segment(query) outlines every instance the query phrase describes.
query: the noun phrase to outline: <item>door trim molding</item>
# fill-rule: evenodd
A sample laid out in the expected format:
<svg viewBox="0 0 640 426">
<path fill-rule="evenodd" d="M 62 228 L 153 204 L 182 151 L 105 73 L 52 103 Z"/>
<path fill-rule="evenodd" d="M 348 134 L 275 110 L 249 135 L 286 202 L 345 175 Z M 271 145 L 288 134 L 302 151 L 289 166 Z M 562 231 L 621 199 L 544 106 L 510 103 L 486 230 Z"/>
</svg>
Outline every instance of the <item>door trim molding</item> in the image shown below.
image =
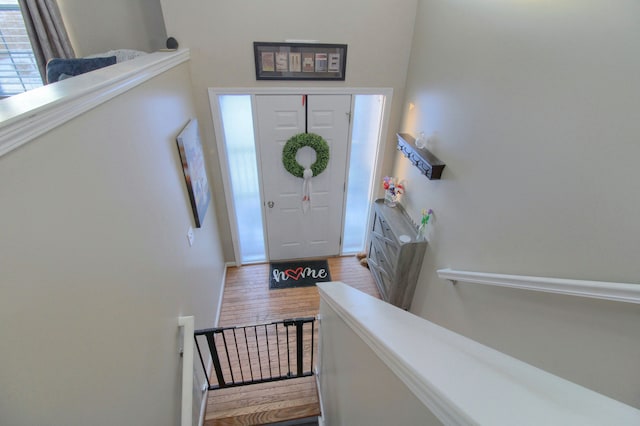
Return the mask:
<svg viewBox="0 0 640 426">
<path fill-rule="evenodd" d="M 387 87 L 291 87 L 237 87 L 233 88 L 223 87 L 212 87 L 208 89 L 209 97 L 219 95 L 287 95 L 318 94 L 333 94 L 338 95 L 342 94 L 353 95 L 362 95 L 360 94 L 371 95 L 379 94 L 388 97 L 393 96 L 393 88 Z"/>
<path fill-rule="evenodd" d="M 374 167 L 374 181 L 380 180 L 380 173 L 384 151 L 383 147 L 387 134 L 393 96 L 393 88 L 389 87 L 208 87 L 209 101 L 217 147 L 219 165 L 221 170 L 224 188 L 231 188 L 224 134 L 219 106 L 218 97 L 222 95 L 250 95 L 252 107 L 255 113 L 255 96 L 260 95 L 300 95 L 304 94 L 313 95 L 381 95 L 385 97 L 380 134 L 380 139 L 376 155 L 376 163 Z M 239 247 L 239 239 L 235 208 L 231 191 L 225 191 L 225 202 L 232 240 L 235 265 L 242 265 Z M 254 115 L 254 136 L 257 136 L 256 119 Z M 264 209 L 261 209 L 264 221 Z"/>
</svg>

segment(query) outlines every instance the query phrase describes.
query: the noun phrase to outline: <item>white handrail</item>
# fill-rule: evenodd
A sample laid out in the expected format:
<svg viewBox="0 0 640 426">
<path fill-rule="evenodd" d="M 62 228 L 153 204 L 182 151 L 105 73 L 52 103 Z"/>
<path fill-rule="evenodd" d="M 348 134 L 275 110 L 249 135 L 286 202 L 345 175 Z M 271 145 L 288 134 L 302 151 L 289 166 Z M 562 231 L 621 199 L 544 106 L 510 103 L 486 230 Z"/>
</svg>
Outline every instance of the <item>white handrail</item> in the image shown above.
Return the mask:
<svg viewBox="0 0 640 426">
<path fill-rule="evenodd" d="M 183 341 L 182 391 L 181 420 L 181 426 L 192 426 L 192 409 L 193 397 L 192 393 L 193 381 L 193 360 L 194 352 L 193 347 L 194 343 L 193 339 L 194 333 L 194 316 L 182 316 L 178 318 L 178 326 L 183 328 Z"/>
<path fill-rule="evenodd" d="M 327 338 L 328 329 L 337 330 L 337 317 L 358 336 L 408 389 L 445 425 L 506 425 L 522 424 L 535 425 L 638 425 L 640 410 L 559 377 L 509 356 L 361 292 L 340 282 L 317 283 L 322 302 L 323 322 L 333 325 L 323 328 L 321 341 Z M 348 371 L 349 377 L 372 374 L 371 365 L 364 361 L 358 372 Z M 352 368 L 352 364 L 339 362 L 339 356 L 333 362 L 344 372 Z M 334 351 L 323 354 L 323 365 L 327 362 L 328 356 L 338 356 Z M 357 397 L 352 404 L 364 404 Z M 339 410 L 344 410 L 347 404 L 340 404 Z M 375 398 L 377 389 L 370 389 Z M 331 374 L 340 374 L 335 368 Z"/>
<path fill-rule="evenodd" d="M 454 270 L 446 268 L 437 271 L 439 277 L 451 281 L 455 284 L 458 280 L 462 282 L 523 289 L 601 299 L 640 304 L 640 284 L 618 283 L 542 277 L 486 273 Z"/>
<path fill-rule="evenodd" d="M 190 59 L 189 49 L 182 49 L 174 52 L 156 52 L 64 80 L 3 99 L 0 103 L 0 157 L 60 125 L 176 66 Z"/>
</svg>

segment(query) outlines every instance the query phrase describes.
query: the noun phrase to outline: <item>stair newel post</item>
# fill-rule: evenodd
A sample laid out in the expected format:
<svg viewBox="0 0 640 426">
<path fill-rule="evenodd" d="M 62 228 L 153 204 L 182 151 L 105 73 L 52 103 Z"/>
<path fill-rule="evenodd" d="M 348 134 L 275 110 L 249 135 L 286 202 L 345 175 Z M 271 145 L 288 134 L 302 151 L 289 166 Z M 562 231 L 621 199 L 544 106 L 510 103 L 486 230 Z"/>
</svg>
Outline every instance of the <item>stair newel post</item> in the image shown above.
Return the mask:
<svg viewBox="0 0 640 426">
<path fill-rule="evenodd" d="M 222 371 L 221 364 L 217 349 L 215 342 L 215 333 L 222 331 L 214 331 L 210 333 L 207 333 L 206 336 L 212 359 L 213 364 L 219 387 L 222 388 L 226 386 L 225 380 Z"/>
</svg>

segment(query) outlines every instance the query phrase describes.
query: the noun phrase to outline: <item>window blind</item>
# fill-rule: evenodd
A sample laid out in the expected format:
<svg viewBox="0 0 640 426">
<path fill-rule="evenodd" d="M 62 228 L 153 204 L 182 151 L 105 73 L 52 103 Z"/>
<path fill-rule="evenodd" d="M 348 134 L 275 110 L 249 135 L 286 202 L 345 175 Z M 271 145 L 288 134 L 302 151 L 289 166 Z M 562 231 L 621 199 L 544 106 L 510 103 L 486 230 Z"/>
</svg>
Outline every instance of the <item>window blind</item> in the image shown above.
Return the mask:
<svg viewBox="0 0 640 426">
<path fill-rule="evenodd" d="M 42 81 L 31 46 L 19 5 L 15 2 L 6 2 L 0 2 L 0 97 L 5 97 L 13 95 L 42 86 Z"/>
</svg>

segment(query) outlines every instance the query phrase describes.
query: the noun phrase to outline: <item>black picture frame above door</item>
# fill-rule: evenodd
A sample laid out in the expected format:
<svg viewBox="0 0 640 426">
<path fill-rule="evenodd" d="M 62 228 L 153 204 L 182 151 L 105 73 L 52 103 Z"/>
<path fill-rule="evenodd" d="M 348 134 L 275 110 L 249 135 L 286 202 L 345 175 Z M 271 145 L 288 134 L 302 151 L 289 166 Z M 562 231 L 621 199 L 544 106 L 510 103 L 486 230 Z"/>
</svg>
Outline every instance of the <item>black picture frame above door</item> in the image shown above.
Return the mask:
<svg viewBox="0 0 640 426">
<path fill-rule="evenodd" d="M 256 76 L 256 80 L 337 80 L 344 81 L 346 74 L 347 44 L 323 44 L 276 42 L 254 42 L 254 55 Z"/>
</svg>

